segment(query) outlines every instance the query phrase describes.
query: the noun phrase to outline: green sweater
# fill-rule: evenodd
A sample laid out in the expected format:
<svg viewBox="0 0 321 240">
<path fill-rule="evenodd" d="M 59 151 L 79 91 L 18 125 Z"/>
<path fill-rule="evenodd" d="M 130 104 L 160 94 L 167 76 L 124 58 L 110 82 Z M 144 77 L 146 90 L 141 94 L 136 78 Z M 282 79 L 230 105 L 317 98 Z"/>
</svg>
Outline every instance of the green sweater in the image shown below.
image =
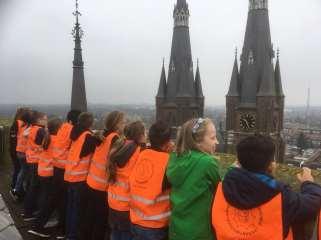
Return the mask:
<svg viewBox="0 0 321 240">
<path fill-rule="evenodd" d="M 211 223 L 211 211 L 213 196 L 217 185 L 220 180 L 218 165 L 216 160 L 210 155 L 200 152 L 192 151 L 179 157 L 175 153 L 171 155 L 167 170 L 167 177 L 172 186 L 170 198 L 172 208 L 172 212 L 169 229 L 169 240 L 213 240 L 214 236 Z"/>
</svg>

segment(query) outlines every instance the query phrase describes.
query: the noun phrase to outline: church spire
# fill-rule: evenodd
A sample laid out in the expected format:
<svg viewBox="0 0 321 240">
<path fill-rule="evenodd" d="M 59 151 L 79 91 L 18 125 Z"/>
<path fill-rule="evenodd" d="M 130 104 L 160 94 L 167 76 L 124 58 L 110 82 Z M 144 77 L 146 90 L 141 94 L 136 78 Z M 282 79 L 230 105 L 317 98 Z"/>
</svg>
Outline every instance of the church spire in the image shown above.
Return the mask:
<svg viewBox="0 0 321 240">
<path fill-rule="evenodd" d="M 200 72 L 199 65 L 199 61 L 197 58 L 197 66 L 195 80 L 195 85 L 196 97 L 198 98 L 202 98 L 204 97 L 202 87 Z"/>
<path fill-rule="evenodd" d="M 160 80 L 159 85 L 157 96 L 157 98 L 165 98 L 166 96 L 166 76 L 165 69 L 164 60 L 163 58 L 163 63 L 162 67 L 161 76 Z"/>
<path fill-rule="evenodd" d="M 279 58 L 280 54 L 279 48 L 277 51 L 277 59 L 275 69 L 275 80 L 276 90 L 277 96 L 283 97 L 285 96 L 283 90 L 281 74 L 280 66 L 280 62 Z"/>
<path fill-rule="evenodd" d="M 79 8 L 78 0 L 76 0 L 76 8 L 73 14 L 76 19 L 75 25 L 73 29 L 72 34 L 74 38 L 75 44 L 74 52 L 73 69 L 72 95 L 71 98 L 71 110 L 87 111 L 86 89 L 85 89 L 84 66 L 82 55 L 81 40 L 83 36 L 83 31 L 80 25 L 79 20 L 80 13 Z"/>
<path fill-rule="evenodd" d="M 240 96 L 239 91 L 239 76 L 238 63 L 237 59 L 238 53 L 237 54 L 237 49 L 236 47 L 235 53 L 235 57 L 233 69 L 232 73 L 232 77 L 231 78 L 229 90 L 227 96 L 232 97 L 236 96 Z"/>
<path fill-rule="evenodd" d="M 274 87 L 274 74 L 273 63 L 274 53 L 271 38 L 268 8 L 268 0 L 249 0 L 249 8 L 248 17 L 243 49 L 242 51 L 240 69 L 240 80 L 241 84 L 240 91 L 242 103 L 246 103 L 255 104 L 257 96 L 262 96 L 273 95 L 275 91 L 271 89 Z"/>
<path fill-rule="evenodd" d="M 192 118 L 197 117 L 202 117 L 204 112 L 204 98 L 202 88 L 199 65 L 196 70 L 196 75 L 194 78 L 194 70 L 191 47 L 189 29 L 189 20 L 190 14 L 188 5 L 186 0 L 177 0 L 174 8 L 173 15 L 174 24 L 172 42 L 171 55 L 170 55 L 168 72 L 166 81 L 165 69 L 163 65 L 158 92 L 156 98 L 156 118 L 159 120 L 164 120 L 172 127 L 176 128 Z"/>
</svg>

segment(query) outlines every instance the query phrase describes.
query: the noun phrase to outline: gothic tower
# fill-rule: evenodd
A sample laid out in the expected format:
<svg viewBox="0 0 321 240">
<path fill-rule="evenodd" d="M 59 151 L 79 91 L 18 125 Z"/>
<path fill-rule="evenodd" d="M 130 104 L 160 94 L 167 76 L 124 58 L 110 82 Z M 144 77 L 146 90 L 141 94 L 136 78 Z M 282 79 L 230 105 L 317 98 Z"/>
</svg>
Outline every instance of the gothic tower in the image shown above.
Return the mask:
<svg viewBox="0 0 321 240">
<path fill-rule="evenodd" d="M 204 112 L 204 99 L 199 68 L 199 64 L 197 64 L 196 75 L 194 79 L 194 73 L 189 31 L 189 19 L 190 15 L 188 5 L 185 0 L 177 0 L 174 10 L 173 16 L 174 20 L 174 28 L 171 53 L 168 72 L 168 78 L 166 79 L 165 67 L 163 62 L 158 92 L 156 98 L 156 116 L 157 120 L 161 119 L 168 122 L 172 127 L 176 128 L 188 120 L 195 117 L 202 117 Z"/>
<path fill-rule="evenodd" d="M 71 100 L 71 110 L 87 111 L 86 89 L 85 88 L 84 67 L 84 63 L 82 59 L 82 55 L 81 40 L 83 36 L 83 31 L 80 25 L 79 20 L 80 13 L 78 7 L 78 0 L 76 0 L 76 9 L 73 14 L 76 18 L 76 22 L 72 34 L 74 38 L 75 44 L 74 52 L 73 69 L 72 93 Z"/>
<path fill-rule="evenodd" d="M 239 68 L 236 53 L 229 91 L 226 97 L 227 120 L 226 118 L 227 141 L 229 152 L 235 151 L 235 145 L 243 138 L 255 133 L 259 134 L 270 135 L 275 141 L 277 149 L 276 157 L 279 162 L 283 161 L 285 148 L 282 136 L 284 113 L 284 95 L 282 86 L 279 56 L 279 50 L 277 56 L 275 68 L 274 61 L 275 55 L 271 39 L 268 6 L 268 0 L 250 0 L 247 25 L 244 44 L 241 57 L 240 70 Z"/>
</svg>

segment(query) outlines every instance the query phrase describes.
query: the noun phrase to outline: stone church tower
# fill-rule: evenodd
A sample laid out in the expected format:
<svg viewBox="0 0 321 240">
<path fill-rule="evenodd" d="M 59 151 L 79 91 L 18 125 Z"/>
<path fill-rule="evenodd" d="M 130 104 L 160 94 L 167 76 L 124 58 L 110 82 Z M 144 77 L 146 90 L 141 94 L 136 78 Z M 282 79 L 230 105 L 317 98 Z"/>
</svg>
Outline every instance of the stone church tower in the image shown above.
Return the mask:
<svg viewBox="0 0 321 240">
<path fill-rule="evenodd" d="M 168 72 L 168 78 L 166 79 L 165 67 L 163 63 L 158 92 L 156 98 L 156 116 L 157 120 L 161 119 L 168 122 L 174 129 L 192 118 L 202 117 L 204 113 L 204 98 L 202 88 L 199 66 L 197 63 L 196 75 L 194 79 L 194 70 L 191 49 L 189 30 L 189 19 L 190 15 L 188 5 L 185 0 L 177 0 L 173 14 L 174 22 L 174 30 L 172 43 L 171 55 Z"/>
<path fill-rule="evenodd" d="M 271 40 L 268 5 L 268 0 L 250 0 L 248 18 L 244 43 L 241 57 L 240 70 L 239 68 L 236 54 L 229 90 L 226 96 L 226 107 L 227 113 L 226 126 L 227 134 L 226 139 L 229 152 L 234 152 L 236 144 L 243 138 L 255 133 L 259 134 L 270 135 L 275 141 L 277 149 L 276 160 L 282 162 L 284 158 L 285 145 L 282 136 L 284 113 L 284 100 L 285 98 L 282 87 L 281 75 L 279 57 L 279 51 L 277 54 L 276 64 L 274 68 L 274 62 L 275 54 Z"/>
<path fill-rule="evenodd" d="M 81 40 L 83 36 L 83 32 L 79 22 L 79 17 L 81 14 L 78 8 L 78 0 L 76 0 L 76 10 L 73 14 L 75 15 L 76 19 L 75 26 L 72 33 L 74 38 L 75 44 L 74 52 L 73 69 L 72 93 L 71 98 L 71 110 L 87 111 L 87 104 L 86 93 L 84 73 L 84 63 L 82 57 Z"/>
</svg>

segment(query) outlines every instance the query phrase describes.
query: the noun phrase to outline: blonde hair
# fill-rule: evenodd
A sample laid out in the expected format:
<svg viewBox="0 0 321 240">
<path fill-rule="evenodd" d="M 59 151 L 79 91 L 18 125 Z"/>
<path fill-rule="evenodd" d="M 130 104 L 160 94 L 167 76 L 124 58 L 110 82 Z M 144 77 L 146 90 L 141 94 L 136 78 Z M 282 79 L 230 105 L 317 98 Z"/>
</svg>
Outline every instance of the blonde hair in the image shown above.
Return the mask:
<svg viewBox="0 0 321 240">
<path fill-rule="evenodd" d="M 208 118 L 202 119 L 204 118 L 200 118 L 198 119 L 194 119 L 190 120 L 184 124 L 182 126 L 179 130 L 176 142 L 176 149 L 177 155 L 182 155 L 192 150 L 201 151 L 199 147 L 199 143 L 204 139 L 208 125 L 213 124 L 212 120 Z"/>
</svg>

